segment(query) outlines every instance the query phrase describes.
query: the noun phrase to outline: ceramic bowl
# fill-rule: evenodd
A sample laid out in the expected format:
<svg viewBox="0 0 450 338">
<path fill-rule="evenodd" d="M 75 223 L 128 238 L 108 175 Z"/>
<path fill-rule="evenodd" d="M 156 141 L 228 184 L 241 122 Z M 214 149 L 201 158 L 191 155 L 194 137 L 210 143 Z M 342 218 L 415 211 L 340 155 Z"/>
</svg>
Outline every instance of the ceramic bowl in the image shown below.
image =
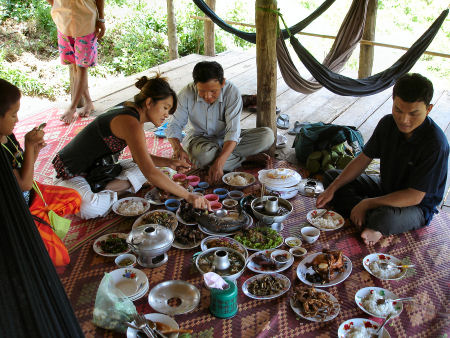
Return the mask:
<svg viewBox="0 0 450 338">
<path fill-rule="evenodd" d="M 212 201 L 211 203 L 210 201 L 210 206 L 212 210 L 217 210 L 222 209 L 222 204 L 220 202 L 216 201 Z"/>
<path fill-rule="evenodd" d="M 233 190 L 228 193 L 228 197 L 235 200 L 239 201 L 240 199 L 244 197 L 244 193 L 241 191 L 237 190 Z"/>
<path fill-rule="evenodd" d="M 300 238 L 293 236 L 289 237 L 288 236 L 285 240 L 285 244 L 291 248 L 296 247 L 300 247 L 302 244 L 302 242 Z"/>
<path fill-rule="evenodd" d="M 207 200 L 211 202 L 216 201 L 220 200 L 219 199 L 219 196 L 216 194 L 208 194 L 204 196 Z"/>
<path fill-rule="evenodd" d="M 318 239 L 321 231 L 314 227 L 306 226 L 301 229 L 301 233 L 304 240 L 308 243 L 313 243 Z"/>
<path fill-rule="evenodd" d="M 275 250 L 271 252 L 270 256 L 273 261 L 278 265 L 280 266 L 285 264 L 288 262 L 292 259 L 292 254 L 284 250 Z"/>
<path fill-rule="evenodd" d="M 175 199 L 169 199 L 165 201 L 165 207 L 169 210 L 173 212 L 176 212 L 180 206 L 181 202 L 179 200 Z"/>
<path fill-rule="evenodd" d="M 197 186 L 198 188 L 207 189 L 209 186 L 210 185 L 206 182 L 199 182 Z"/>
<path fill-rule="evenodd" d="M 135 266 L 137 261 L 136 256 L 132 254 L 126 253 L 128 254 L 122 254 L 117 257 L 116 256 L 115 263 L 119 268 L 130 268 Z"/>
<path fill-rule="evenodd" d="M 219 196 L 220 201 L 221 200 L 227 197 L 229 191 L 227 189 L 223 188 L 217 188 L 213 190 L 213 193 Z"/>
<path fill-rule="evenodd" d="M 176 174 L 173 176 L 173 180 L 177 182 L 184 182 L 186 179 L 186 175 L 184 174 Z"/>
<path fill-rule="evenodd" d="M 238 205 L 238 201 L 233 199 L 224 199 L 222 202 L 223 206 L 228 209 L 230 209 L 234 208 Z"/>
<path fill-rule="evenodd" d="M 298 258 L 299 257 L 304 257 L 302 256 L 306 255 L 307 251 L 305 248 L 301 247 L 294 247 L 289 250 L 289 251 L 293 256 Z"/>
<path fill-rule="evenodd" d="M 192 176 L 187 176 L 186 178 L 188 181 L 190 186 L 194 187 L 198 185 L 200 181 L 200 177 L 199 176 L 191 175 Z"/>
<path fill-rule="evenodd" d="M 196 193 L 201 193 L 203 195 L 205 191 L 206 190 L 202 188 L 198 188 L 198 187 L 194 189 L 193 192 Z"/>
</svg>

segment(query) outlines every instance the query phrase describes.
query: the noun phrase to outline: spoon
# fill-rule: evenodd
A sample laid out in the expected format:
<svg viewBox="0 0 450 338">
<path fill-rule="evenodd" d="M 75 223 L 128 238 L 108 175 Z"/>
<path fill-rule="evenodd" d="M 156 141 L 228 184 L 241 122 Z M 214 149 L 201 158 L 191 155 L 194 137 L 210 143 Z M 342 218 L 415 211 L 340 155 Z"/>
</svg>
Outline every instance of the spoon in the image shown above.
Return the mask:
<svg viewBox="0 0 450 338">
<path fill-rule="evenodd" d="M 383 329 L 387 322 L 391 319 L 392 315 L 392 313 L 390 313 L 385 319 L 381 326 L 380 327 L 376 332 L 376 337 L 380 337 L 381 338 L 383 334 Z"/>
<path fill-rule="evenodd" d="M 416 266 L 414 264 L 408 265 L 397 265 L 393 263 L 387 262 L 378 262 L 379 266 L 383 269 L 387 269 L 389 270 L 395 268 L 411 268 Z"/>
<path fill-rule="evenodd" d="M 414 297 L 406 297 L 406 298 L 388 299 L 384 299 L 384 298 L 376 300 L 377 305 L 381 305 L 386 303 L 387 301 L 392 302 L 399 302 L 414 301 Z"/>
</svg>

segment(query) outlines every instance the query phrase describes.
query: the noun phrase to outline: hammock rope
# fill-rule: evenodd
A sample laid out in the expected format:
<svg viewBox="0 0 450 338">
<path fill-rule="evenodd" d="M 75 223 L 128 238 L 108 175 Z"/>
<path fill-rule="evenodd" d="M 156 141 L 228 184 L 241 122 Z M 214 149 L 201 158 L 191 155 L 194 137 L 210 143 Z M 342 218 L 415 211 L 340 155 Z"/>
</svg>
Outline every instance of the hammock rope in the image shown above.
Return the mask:
<svg viewBox="0 0 450 338">
<path fill-rule="evenodd" d="M 339 95 L 346 96 L 365 96 L 374 94 L 382 91 L 392 86 L 398 78 L 409 71 L 428 47 L 436 35 L 448 14 L 450 10 L 446 8 L 428 29 L 424 33 L 392 66 L 381 72 L 363 79 L 355 79 L 335 73 L 315 59 L 294 36 L 290 36 L 290 42 L 294 50 L 307 69 L 318 82 L 329 90 Z M 286 59 L 290 67 L 285 69 L 285 73 L 292 70 L 292 74 L 298 73 L 290 57 Z M 284 44 L 284 40 L 278 39 L 278 44 Z M 279 49 L 287 49 L 285 45 Z M 292 89 L 297 90 L 295 85 Z"/>
<path fill-rule="evenodd" d="M 244 40 L 251 43 L 256 44 L 256 33 L 252 33 L 239 30 L 224 22 L 203 0 L 193 0 L 194 3 L 217 25 L 224 30 L 239 37 Z M 336 0 L 325 0 L 317 9 L 306 18 L 295 25 L 289 28 L 290 34 L 295 34 L 301 31 L 330 7 Z M 283 30 L 281 33 L 285 40 L 289 37 L 289 33 L 287 30 Z"/>
</svg>

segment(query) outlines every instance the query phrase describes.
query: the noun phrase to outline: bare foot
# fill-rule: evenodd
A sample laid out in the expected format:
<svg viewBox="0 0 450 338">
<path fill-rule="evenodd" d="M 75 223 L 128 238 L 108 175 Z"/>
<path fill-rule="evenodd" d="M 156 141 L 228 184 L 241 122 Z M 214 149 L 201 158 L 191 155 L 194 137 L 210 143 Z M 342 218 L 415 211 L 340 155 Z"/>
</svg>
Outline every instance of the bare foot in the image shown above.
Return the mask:
<svg viewBox="0 0 450 338">
<path fill-rule="evenodd" d="M 81 111 L 79 115 L 82 117 L 87 117 L 91 115 L 95 110 L 95 109 L 93 105 L 92 101 L 87 103 L 86 104 Z"/>
<path fill-rule="evenodd" d="M 264 153 L 260 153 L 258 154 L 252 155 L 246 158 L 246 159 L 242 164 L 243 166 L 247 166 L 251 165 L 259 167 L 262 165 L 266 168 L 270 168 L 272 165 L 272 160 L 270 156 Z"/>
<path fill-rule="evenodd" d="M 367 228 L 363 230 L 361 234 L 361 237 L 366 245 L 372 246 L 375 244 L 382 238 L 382 234 L 378 231 L 373 230 L 368 228 Z"/>
<path fill-rule="evenodd" d="M 74 117 L 74 116 L 76 112 L 76 108 L 68 108 L 64 113 L 64 114 L 60 116 L 60 120 L 67 124 L 69 124 L 73 122 L 75 118 Z"/>
</svg>

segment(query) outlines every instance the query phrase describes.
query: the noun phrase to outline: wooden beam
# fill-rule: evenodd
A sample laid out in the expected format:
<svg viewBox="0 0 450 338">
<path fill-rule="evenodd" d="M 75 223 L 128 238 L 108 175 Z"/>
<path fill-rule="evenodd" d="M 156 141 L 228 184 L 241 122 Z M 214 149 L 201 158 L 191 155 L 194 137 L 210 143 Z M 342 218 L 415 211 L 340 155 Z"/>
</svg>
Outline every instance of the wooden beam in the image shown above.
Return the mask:
<svg viewBox="0 0 450 338">
<path fill-rule="evenodd" d="M 178 53 L 177 36 L 176 23 L 176 19 L 174 7 L 173 0 L 167 0 L 167 16 L 168 34 L 169 56 L 169 60 L 174 60 L 178 58 L 179 57 Z"/>
<path fill-rule="evenodd" d="M 275 135 L 277 134 L 276 123 L 276 113 L 277 69 L 276 47 L 278 15 L 273 11 L 277 10 L 277 0 L 255 0 L 256 41 L 257 84 L 257 94 L 258 110 L 256 123 L 257 127 L 268 127 L 272 129 Z M 275 151 L 275 142 L 269 152 L 272 156 Z"/>
<path fill-rule="evenodd" d="M 358 76 L 359 79 L 365 78 L 371 75 L 373 66 L 374 56 L 374 47 L 371 45 L 360 45 L 359 65 Z M 372 41 L 375 39 L 376 23 L 377 10 L 378 4 L 378 0 L 369 0 L 368 4 L 366 17 L 364 30 L 362 38 L 365 40 Z"/>
<path fill-rule="evenodd" d="M 215 56 L 215 40 L 214 23 L 211 21 L 205 21 L 204 24 L 204 54 L 208 56 Z M 215 9 L 216 0 L 206 0 L 206 4 L 210 7 L 213 12 Z"/>
</svg>

